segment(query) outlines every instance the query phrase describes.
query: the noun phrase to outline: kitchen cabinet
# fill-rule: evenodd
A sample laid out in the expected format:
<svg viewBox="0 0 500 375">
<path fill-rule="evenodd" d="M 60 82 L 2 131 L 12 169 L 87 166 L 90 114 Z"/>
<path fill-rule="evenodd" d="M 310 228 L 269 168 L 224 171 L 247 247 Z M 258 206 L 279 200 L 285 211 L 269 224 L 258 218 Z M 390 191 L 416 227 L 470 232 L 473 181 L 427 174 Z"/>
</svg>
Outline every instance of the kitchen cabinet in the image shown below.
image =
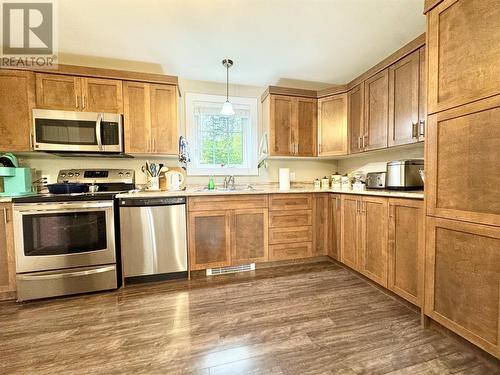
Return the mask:
<svg viewBox="0 0 500 375">
<path fill-rule="evenodd" d="M 389 76 L 388 69 L 385 69 L 364 81 L 364 132 L 361 136 L 361 142 L 362 148 L 366 151 L 388 147 L 388 129 L 389 89 Z"/>
<path fill-rule="evenodd" d="M 421 51 L 417 50 L 410 54 L 389 67 L 389 132 L 388 147 L 412 143 L 420 141 L 420 135 L 421 131 L 420 127 L 425 119 L 420 117 L 422 104 L 420 92 L 424 89 L 420 87 L 420 63 Z"/>
<path fill-rule="evenodd" d="M 15 261 L 13 231 L 12 216 L 12 205 L 9 203 L 0 203 L 0 300 L 9 299 L 15 299 L 16 281 Z"/>
<path fill-rule="evenodd" d="M 110 79 L 92 78 L 58 74 L 36 73 L 36 104 L 37 108 L 74 111 L 98 112 L 123 113 L 122 86 L 122 81 Z"/>
<path fill-rule="evenodd" d="M 222 267 L 233 265 L 268 261 L 268 219 L 267 196 L 247 196 L 243 195 L 228 197 L 193 197 L 188 199 L 189 237 L 188 246 L 189 250 L 190 270 L 197 270 Z M 249 208 L 254 203 L 257 208 Z"/>
<path fill-rule="evenodd" d="M 465 0 L 445 0 L 439 4 L 427 13 L 427 40 L 429 73 L 428 94 L 428 113 L 431 114 L 486 98 L 491 96 L 500 94 L 500 66 L 498 62 L 500 54 L 500 28 L 497 23 L 500 18 L 500 9 L 498 0 L 469 1 Z"/>
<path fill-rule="evenodd" d="M 266 261 L 268 260 L 268 210 L 264 208 L 258 209 L 245 209 L 235 210 L 231 212 L 232 251 L 231 264 L 245 264 Z"/>
<path fill-rule="evenodd" d="M 318 99 L 318 131 L 319 137 L 318 156 L 345 155 L 348 153 L 348 126 L 347 122 L 348 98 L 348 94 L 344 93 L 324 98 Z"/>
<path fill-rule="evenodd" d="M 432 272 L 426 272 L 425 303 L 425 314 L 498 358 L 500 354 L 500 327 L 499 323 L 500 309 L 500 296 L 499 292 L 500 278 L 500 228 L 432 217 L 428 216 L 426 220 L 426 269 Z"/>
<path fill-rule="evenodd" d="M 361 224 L 361 219 L 359 212 L 360 200 L 358 196 L 345 194 L 341 198 L 341 249 L 340 258 L 341 262 L 355 270 L 359 270 L 359 264 L 361 240 L 360 236 Z"/>
<path fill-rule="evenodd" d="M 362 138 L 364 134 L 364 85 L 361 83 L 348 92 L 348 98 L 348 115 L 350 147 L 350 154 L 363 152 Z"/>
<path fill-rule="evenodd" d="M 35 77 L 33 72 L 2 69 L 0 69 L 0 151 L 31 151 L 32 145 L 32 110 L 35 106 Z"/>
<path fill-rule="evenodd" d="M 124 97 L 124 130 L 125 152 L 143 154 L 177 154 L 178 150 L 178 146 L 177 95 L 176 86 L 168 85 L 126 81 L 123 85 Z"/>
<path fill-rule="evenodd" d="M 389 198 L 389 229 L 388 252 L 388 288 L 395 293 L 421 308 L 423 305 L 423 286 L 424 240 L 423 222 L 424 218 L 423 209 L 423 202 L 419 200 L 397 199 Z"/>
<path fill-rule="evenodd" d="M 498 120 L 500 116 L 500 96 L 494 97 L 429 116 L 428 123 L 426 158 L 426 193 L 427 215 L 492 225 L 500 226 L 500 150 L 500 128 Z"/>
<path fill-rule="evenodd" d="M 329 218 L 329 198 L 328 194 L 322 193 L 315 193 L 313 196 L 313 232 L 314 230 L 313 239 L 313 256 L 318 256 L 327 255 L 329 243 L 328 239 L 329 227 L 328 216 Z"/>
<path fill-rule="evenodd" d="M 329 194 L 328 201 L 328 254 L 332 259 L 340 260 L 341 238 L 341 194 Z"/>
<path fill-rule="evenodd" d="M 190 269 L 193 270 L 230 266 L 231 262 L 231 211 L 225 210 L 219 211 L 189 212 L 189 237 Z"/>
<path fill-rule="evenodd" d="M 311 256 L 312 252 L 312 246 L 311 242 L 303 242 L 301 243 L 281 244 L 273 245 L 269 245 L 269 259 L 273 261 L 277 261 L 298 259 L 307 258 Z"/>
<path fill-rule="evenodd" d="M 317 140 L 317 100 L 312 98 L 306 98 L 282 95 L 269 94 L 263 102 L 264 110 L 264 121 L 268 123 L 269 130 L 270 156 L 316 156 Z"/>
<path fill-rule="evenodd" d="M 365 196 L 360 199 L 359 215 L 361 216 L 361 221 L 359 271 L 366 276 L 387 288 L 387 257 L 388 235 L 388 199 L 384 198 Z"/>
<path fill-rule="evenodd" d="M 387 287 L 387 252 L 388 230 L 388 202 L 387 198 L 372 197 L 367 196 L 363 197 L 354 195 L 343 195 L 341 201 L 341 224 L 342 228 L 341 239 L 341 262 L 358 271 L 383 286 Z"/>
</svg>

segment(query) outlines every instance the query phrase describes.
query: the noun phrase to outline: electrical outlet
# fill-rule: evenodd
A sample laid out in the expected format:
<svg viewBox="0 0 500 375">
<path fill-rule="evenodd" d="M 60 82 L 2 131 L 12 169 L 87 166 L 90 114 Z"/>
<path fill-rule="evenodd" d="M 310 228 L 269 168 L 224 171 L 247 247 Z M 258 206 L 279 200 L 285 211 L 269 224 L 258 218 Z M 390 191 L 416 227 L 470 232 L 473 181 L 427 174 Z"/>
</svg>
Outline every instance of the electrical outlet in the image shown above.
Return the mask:
<svg viewBox="0 0 500 375">
<path fill-rule="evenodd" d="M 41 184 L 43 185 L 47 185 L 51 183 L 50 179 L 50 175 L 42 175 L 41 178 Z"/>
<path fill-rule="evenodd" d="M 295 172 L 290 172 L 289 175 L 290 181 L 295 181 Z"/>
</svg>

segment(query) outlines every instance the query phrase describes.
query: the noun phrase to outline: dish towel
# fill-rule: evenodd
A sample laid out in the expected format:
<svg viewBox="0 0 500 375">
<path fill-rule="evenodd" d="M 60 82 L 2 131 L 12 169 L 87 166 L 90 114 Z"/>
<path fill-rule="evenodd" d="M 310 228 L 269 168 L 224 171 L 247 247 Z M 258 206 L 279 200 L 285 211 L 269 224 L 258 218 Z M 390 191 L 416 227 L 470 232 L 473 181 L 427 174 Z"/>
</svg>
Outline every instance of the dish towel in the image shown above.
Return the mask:
<svg viewBox="0 0 500 375">
<path fill-rule="evenodd" d="M 179 141 L 179 162 L 183 164 L 184 164 L 184 169 L 186 168 L 186 164 L 191 161 L 190 160 L 189 151 L 188 147 L 188 143 L 186 139 L 182 136 L 180 136 Z"/>
</svg>

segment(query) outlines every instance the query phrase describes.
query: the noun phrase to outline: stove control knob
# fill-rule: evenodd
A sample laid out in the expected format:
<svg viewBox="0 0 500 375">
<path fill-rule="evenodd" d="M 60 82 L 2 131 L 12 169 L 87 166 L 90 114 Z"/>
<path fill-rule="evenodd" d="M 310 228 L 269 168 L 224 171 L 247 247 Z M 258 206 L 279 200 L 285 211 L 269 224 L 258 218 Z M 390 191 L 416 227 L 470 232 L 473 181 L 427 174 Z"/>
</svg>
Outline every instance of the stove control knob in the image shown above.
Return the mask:
<svg viewBox="0 0 500 375">
<path fill-rule="evenodd" d="M 125 176 L 126 175 L 128 177 L 131 175 L 130 172 L 126 172 Z"/>
<path fill-rule="evenodd" d="M 68 177 L 73 177 L 74 174 L 71 172 L 69 172 L 68 175 Z"/>
<path fill-rule="evenodd" d="M 79 171 L 78 173 L 77 171 L 74 175 L 76 176 L 74 177 L 79 177 L 80 175 Z"/>
<path fill-rule="evenodd" d="M 66 175 L 67 174 L 63 173 L 62 172 L 61 177 L 65 178 L 63 177 L 66 177 Z"/>
<path fill-rule="evenodd" d="M 123 172 L 119 172 L 118 174 L 121 178 L 123 176 Z"/>
</svg>

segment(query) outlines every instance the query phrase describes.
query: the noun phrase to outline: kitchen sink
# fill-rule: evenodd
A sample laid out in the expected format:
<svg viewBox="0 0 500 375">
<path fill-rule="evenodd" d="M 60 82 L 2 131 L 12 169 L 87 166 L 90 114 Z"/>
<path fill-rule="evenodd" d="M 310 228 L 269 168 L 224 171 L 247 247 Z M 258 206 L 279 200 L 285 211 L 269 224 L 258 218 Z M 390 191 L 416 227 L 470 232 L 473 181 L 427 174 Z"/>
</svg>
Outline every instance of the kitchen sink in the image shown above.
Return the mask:
<svg viewBox="0 0 500 375">
<path fill-rule="evenodd" d="M 237 186 L 233 188 L 216 188 L 212 190 L 210 190 L 207 188 L 201 188 L 194 191 L 198 192 L 205 192 L 209 193 L 211 192 L 215 193 L 220 192 L 231 192 L 252 191 L 258 191 L 262 189 L 257 189 L 250 185 L 248 185 L 244 187 L 240 186 Z"/>
</svg>

